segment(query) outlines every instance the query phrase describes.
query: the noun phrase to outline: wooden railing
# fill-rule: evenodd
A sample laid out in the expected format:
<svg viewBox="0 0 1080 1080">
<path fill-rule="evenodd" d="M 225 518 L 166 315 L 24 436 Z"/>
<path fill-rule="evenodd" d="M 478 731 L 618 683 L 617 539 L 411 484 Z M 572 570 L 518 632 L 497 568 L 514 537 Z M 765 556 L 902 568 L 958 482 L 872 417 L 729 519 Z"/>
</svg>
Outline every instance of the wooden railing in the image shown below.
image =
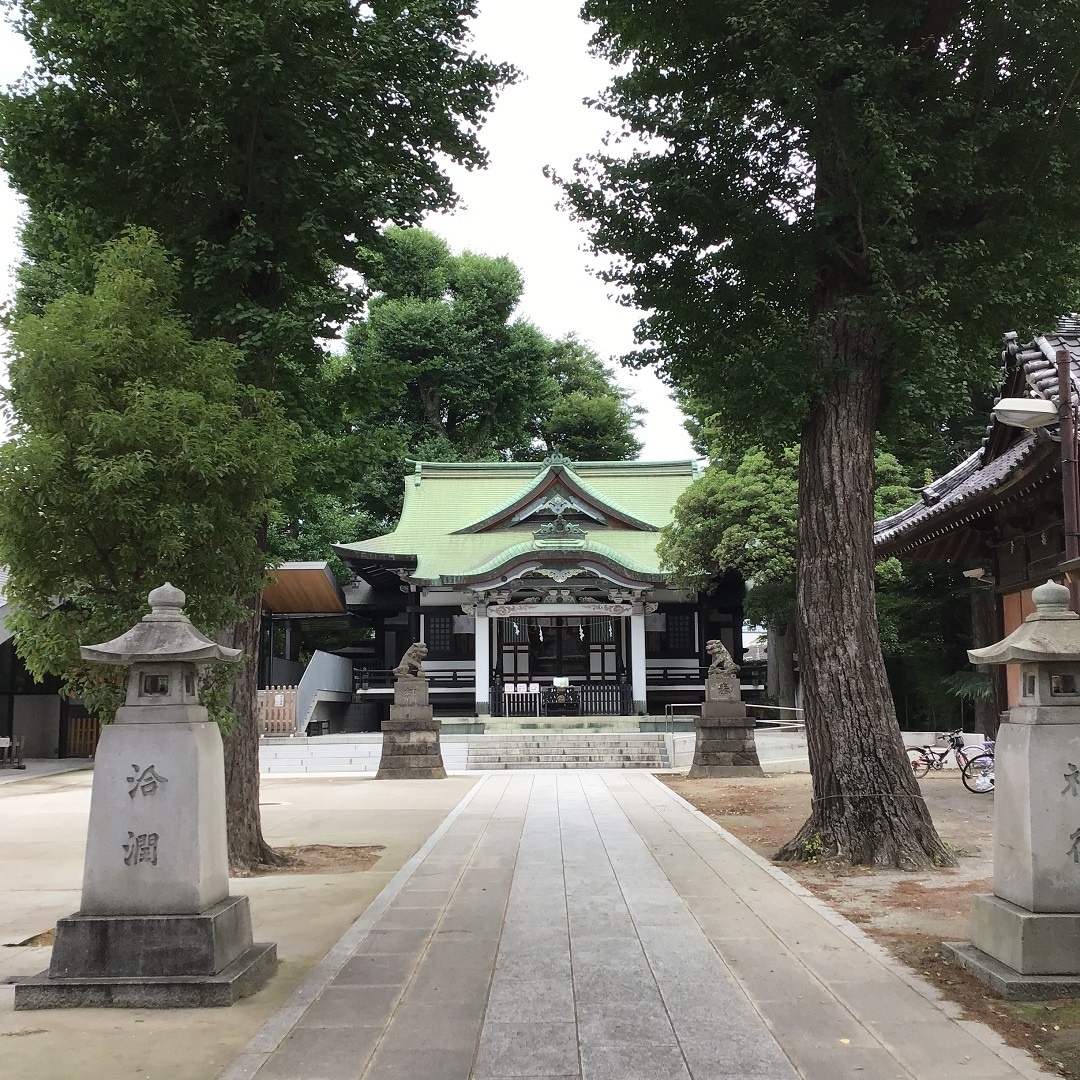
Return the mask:
<svg viewBox="0 0 1080 1080">
<path fill-rule="evenodd" d="M 259 733 L 267 736 L 296 734 L 297 729 L 297 688 L 293 686 L 272 686 L 258 691 Z"/>
</svg>

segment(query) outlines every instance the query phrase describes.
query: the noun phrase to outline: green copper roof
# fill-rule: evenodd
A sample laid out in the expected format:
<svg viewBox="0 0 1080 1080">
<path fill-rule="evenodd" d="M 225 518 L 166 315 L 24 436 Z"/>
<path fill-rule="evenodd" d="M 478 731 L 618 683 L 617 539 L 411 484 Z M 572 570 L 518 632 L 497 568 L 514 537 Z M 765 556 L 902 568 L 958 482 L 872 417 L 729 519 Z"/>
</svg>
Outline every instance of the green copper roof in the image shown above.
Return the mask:
<svg viewBox="0 0 1080 1080">
<path fill-rule="evenodd" d="M 474 581 L 518 561 L 534 559 L 564 564 L 574 558 L 622 569 L 634 578 L 664 579 L 655 552 L 657 530 L 670 521 L 675 500 L 695 478 L 695 464 L 690 461 L 669 462 L 493 463 L 414 463 L 414 470 L 405 477 L 405 499 L 401 518 L 393 533 L 337 548 L 345 557 L 354 552 L 356 559 L 387 553 L 416 555 L 417 565 L 411 579 L 420 584 L 446 584 Z M 533 512 L 514 524 L 514 509 L 527 505 L 553 473 L 557 473 L 569 488 L 602 513 L 607 525 L 586 515 L 573 518 L 586 535 L 582 541 L 552 545 L 532 535 L 553 516 Z"/>
<path fill-rule="evenodd" d="M 581 503 L 596 510 L 596 518 L 606 525 L 612 517 L 617 523 L 647 531 L 657 531 L 657 527 L 637 517 L 618 505 L 609 497 L 589 485 L 573 471 L 571 464 L 562 460 L 544 462 L 541 470 L 530 483 L 482 518 L 458 531 L 475 532 L 486 531 L 498 525 L 510 526 L 524 519 L 531 503 L 541 500 L 545 489 L 563 487 L 573 496 L 578 496 Z"/>
</svg>

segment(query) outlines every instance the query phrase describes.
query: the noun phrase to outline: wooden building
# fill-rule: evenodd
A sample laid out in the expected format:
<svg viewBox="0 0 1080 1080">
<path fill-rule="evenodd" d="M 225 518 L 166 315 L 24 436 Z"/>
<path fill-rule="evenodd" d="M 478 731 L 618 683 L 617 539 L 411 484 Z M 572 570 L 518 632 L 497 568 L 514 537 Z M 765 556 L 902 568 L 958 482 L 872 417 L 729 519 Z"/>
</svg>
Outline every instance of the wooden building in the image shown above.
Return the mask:
<svg viewBox="0 0 1080 1080">
<path fill-rule="evenodd" d="M 1014 630 L 1034 609 L 1030 591 L 1056 574 L 1065 557 L 1060 434 L 1058 424 L 1031 432 L 1006 425 L 992 417 L 982 446 L 945 475 L 921 490 L 919 502 L 875 524 L 875 548 L 878 555 L 954 562 L 972 579 L 975 645 L 989 644 Z M 1080 321 L 1063 318 L 1056 331 L 1022 345 L 1014 332 L 1004 337 L 1002 398 L 1029 397 L 1058 403 L 1057 351 L 1064 348 L 1069 354 L 1074 403 L 1080 400 Z M 1019 673 L 1010 666 L 995 685 L 997 711 L 1002 711 L 1018 701 Z"/>
<path fill-rule="evenodd" d="M 334 549 L 356 576 L 356 585 L 344 591 L 348 612 L 371 620 L 373 656 L 357 660 L 357 698 L 370 704 L 390 701 L 391 670 L 411 643 L 422 640 L 428 645 L 427 669 L 437 710 L 445 715 L 608 714 L 663 713 L 665 704 L 702 700 L 707 639 L 720 637 L 737 661 L 741 660 L 742 582 L 735 574 L 723 579 L 710 595 L 687 595 L 674 588 L 655 555 L 659 529 L 671 519 L 673 504 L 696 476 L 694 462 L 571 462 L 557 455 L 538 463 L 411 463 L 401 518 L 392 533 Z"/>
</svg>

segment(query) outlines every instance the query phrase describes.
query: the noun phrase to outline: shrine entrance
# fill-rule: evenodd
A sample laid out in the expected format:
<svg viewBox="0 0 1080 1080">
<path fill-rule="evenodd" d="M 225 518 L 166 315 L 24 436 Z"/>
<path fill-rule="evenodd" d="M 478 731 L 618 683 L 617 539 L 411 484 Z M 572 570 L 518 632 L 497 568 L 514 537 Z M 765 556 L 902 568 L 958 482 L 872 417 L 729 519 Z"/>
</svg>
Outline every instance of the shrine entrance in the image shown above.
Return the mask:
<svg viewBox="0 0 1080 1080">
<path fill-rule="evenodd" d="M 625 675 L 623 619 L 589 614 L 557 615 L 544 614 L 494 619 L 498 658 L 494 674 L 493 704 L 496 715 L 569 715 L 624 714 L 631 711 L 632 699 Z"/>
<path fill-rule="evenodd" d="M 585 627 L 581 618 L 558 617 L 542 621 L 550 624 L 544 627 L 539 620 L 532 620 L 528 628 L 530 672 L 536 676 L 583 676 L 589 673 L 589 649 Z"/>
<path fill-rule="evenodd" d="M 622 655 L 623 644 L 620 620 L 605 616 L 566 615 L 500 619 L 496 621 L 498 649 L 497 664 L 498 674 L 507 679 L 517 681 L 539 681 L 548 685 L 555 677 L 566 677 L 574 681 L 613 679 L 625 670 Z"/>
</svg>

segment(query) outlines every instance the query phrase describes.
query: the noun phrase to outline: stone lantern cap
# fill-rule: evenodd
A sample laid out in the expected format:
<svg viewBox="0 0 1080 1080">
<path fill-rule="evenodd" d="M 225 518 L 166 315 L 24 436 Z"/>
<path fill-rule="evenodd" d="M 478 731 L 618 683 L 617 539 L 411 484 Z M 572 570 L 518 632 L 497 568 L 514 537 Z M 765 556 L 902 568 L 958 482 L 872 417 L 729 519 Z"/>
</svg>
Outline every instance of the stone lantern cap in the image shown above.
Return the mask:
<svg viewBox="0 0 1080 1080">
<path fill-rule="evenodd" d="M 1069 609 L 1070 590 L 1066 587 L 1050 581 L 1032 590 L 1032 598 L 1037 608 L 1021 625 L 1001 641 L 983 648 L 968 650 L 969 661 L 977 665 L 985 665 L 1011 663 L 1047 663 L 1080 662 L 1080 616 Z"/>
<path fill-rule="evenodd" d="M 183 592 L 168 582 L 148 594 L 151 612 L 132 628 L 118 637 L 101 644 L 80 647 L 80 655 L 85 661 L 127 666 L 149 662 L 230 663 L 239 661 L 243 650 L 224 647 L 199 632 L 181 610 L 187 598 Z"/>
</svg>

